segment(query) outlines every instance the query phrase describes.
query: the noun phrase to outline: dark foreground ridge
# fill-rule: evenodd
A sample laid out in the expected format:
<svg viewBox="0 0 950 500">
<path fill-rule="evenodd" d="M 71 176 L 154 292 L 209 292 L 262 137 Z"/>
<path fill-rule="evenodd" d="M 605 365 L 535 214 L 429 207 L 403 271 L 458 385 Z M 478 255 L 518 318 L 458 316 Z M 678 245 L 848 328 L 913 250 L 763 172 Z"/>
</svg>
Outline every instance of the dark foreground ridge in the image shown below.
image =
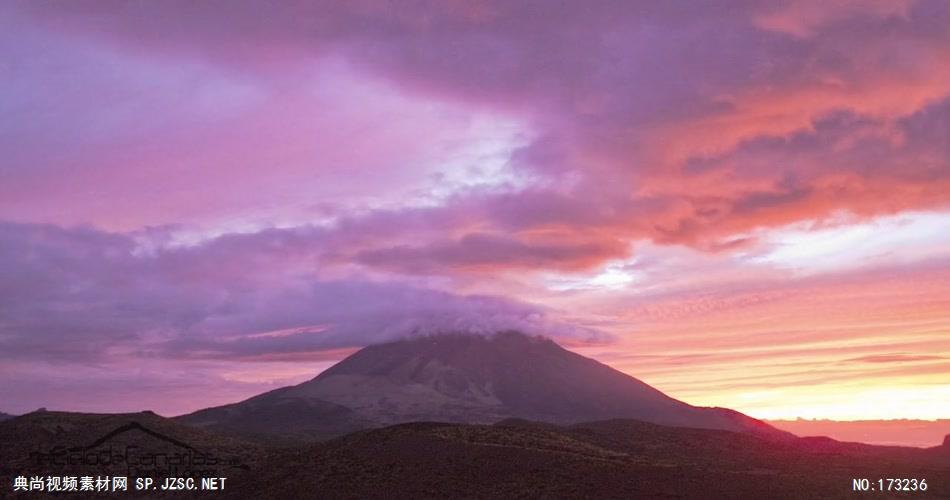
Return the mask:
<svg viewBox="0 0 950 500">
<path fill-rule="evenodd" d="M 75 444 L 146 456 L 215 458 L 215 465 L 197 475 L 227 478 L 225 490 L 202 494 L 186 492 L 130 492 L 119 494 L 122 498 L 188 498 L 251 499 L 323 498 L 755 498 L 794 499 L 811 498 L 950 498 L 950 447 L 940 446 L 928 449 L 885 447 L 839 442 L 826 438 L 793 438 L 777 441 L 763 436 L 720 430 L 668 427 L 635 420 L 616 420 L 560 425 L 512 419 L 489 425 L 416 422 L 357 432 L 328 441 L 292 447 L 265 447 L 189 427 L 150 413 L 100 415 L 47 412 L 25 415 L 0 423 L 0 479 L 5 485 L 0 497 L 15 497 L 9 487 L 17 475 L 125 475 L 122 463 L 87 465 L 35 464 L 31 453 Z M 926 478 L 927 493 L 884 494 L 852 492 L 852 478 Z M 103 494 L 59 493 L 54 498 L 103 498 Z M 163 477 L 165 472 L 147 468 L 128 475 Z M 19 497 L 44 498 L 32 492 Z"/>
<path fill-rule="evenodd" d="M 202 410 L 179 418 L 182 423 L 245 436 L 281 437 L 290 440 L 321 440 L 359 430 L 409 422 L 430 421 L 477 424 L 488 424 L 510 418 L 565 424 L 619 418 L 630 418 L 664 425 L 737 431 L 783 439 L 791 435 L 730 409 L 695 407 L 669 397 L 641 381 L 594 360 L 569 351 L 548 339 L 510 332 L 486 336 L 452 334 L 418 338 L 366 347 L 309 381 L 296 386 L 281 388 L 235 404 Z"/>
</svg>

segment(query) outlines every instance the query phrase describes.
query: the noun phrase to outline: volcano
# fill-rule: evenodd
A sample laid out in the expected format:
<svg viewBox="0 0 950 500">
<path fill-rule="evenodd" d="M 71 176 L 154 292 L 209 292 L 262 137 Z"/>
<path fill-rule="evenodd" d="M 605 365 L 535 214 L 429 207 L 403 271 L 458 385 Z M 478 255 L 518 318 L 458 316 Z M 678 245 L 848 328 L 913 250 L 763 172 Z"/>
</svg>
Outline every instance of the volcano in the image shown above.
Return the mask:
<svg viewBox="0 0 950 500">
<path fill-rule="evenodd" d="M 307 382 L 271 391 L 238 403 L 206 409 L 178 418 L 181 422 L 220 431 L 249 435 L 319 440 L 362 429 L 419 421 L 477 424 L 488 424 L 512 418 L 557 424 L 564 424 L 622 418 L 670 426 L 728 430 L 775 437 L 790 435 L 752 418 L 730 409 L 695 407 L 670 397 L 639 380 L 599 362 L 564 349 L 550 339 L 511 332 L 488 335 L 443 334 L 369 346 L 357 352 Z"/>
</svg>

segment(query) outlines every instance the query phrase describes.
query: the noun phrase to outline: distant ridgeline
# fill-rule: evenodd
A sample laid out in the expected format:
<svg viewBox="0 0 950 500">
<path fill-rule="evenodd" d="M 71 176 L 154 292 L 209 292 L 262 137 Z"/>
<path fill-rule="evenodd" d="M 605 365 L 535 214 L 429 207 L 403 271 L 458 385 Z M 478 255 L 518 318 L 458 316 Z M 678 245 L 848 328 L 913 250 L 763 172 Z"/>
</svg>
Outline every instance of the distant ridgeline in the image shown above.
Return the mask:
<svg viewBox="0 0 950 500">
<path fill-rule="evenodd" d="M 838 440 L 883 445 L 927 447 L 939 446 L 950 432 L 950 419 L 932 420 L 910 420 L 906 419 L 846 421 L 798 419 L 794 420 L 771 420 L 767 423 L 800 436 L 828 436 Z"/>
</svg>

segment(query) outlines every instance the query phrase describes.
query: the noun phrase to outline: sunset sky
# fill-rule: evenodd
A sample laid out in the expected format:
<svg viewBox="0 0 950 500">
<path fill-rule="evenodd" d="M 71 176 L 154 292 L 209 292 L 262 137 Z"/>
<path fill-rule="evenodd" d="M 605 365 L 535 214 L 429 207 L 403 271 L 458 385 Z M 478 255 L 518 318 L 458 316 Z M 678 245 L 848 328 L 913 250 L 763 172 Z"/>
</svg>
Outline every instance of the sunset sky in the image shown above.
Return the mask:
<svg viewBox="0 0 950 500">
<path fill-rule="evenodd" d="M 689 403 L 730 407 L 761 418 L 950 418 L 950 2 L 897 0 L 745 2 L 430 1 L 219 1 L 0 2 L 0 412 L 19 413 L 42 407 L 82 411 L 155 411 L 169 416 L 237 400 L 310 378 L 360 346 L 416 334 L 513 329 L 549 336 Z"/>
</svg>

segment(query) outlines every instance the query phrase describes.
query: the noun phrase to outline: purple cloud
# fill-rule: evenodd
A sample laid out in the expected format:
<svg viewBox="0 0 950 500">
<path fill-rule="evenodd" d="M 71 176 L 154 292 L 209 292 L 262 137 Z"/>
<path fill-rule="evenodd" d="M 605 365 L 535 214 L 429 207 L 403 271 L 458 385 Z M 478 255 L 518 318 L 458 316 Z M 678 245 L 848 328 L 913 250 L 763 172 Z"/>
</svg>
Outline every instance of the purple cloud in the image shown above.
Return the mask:
<svg viewBox="0 0 950 500">
<path fill-rule="evenodd" d="M 215 357 L 255 358 L 278 354 L 318 352 L 333 348 L 356 347 L 401 337 L 448 331 L 487 332 L 514 329 L 557 336 L 596 338 L 605 335 L 595 330 L 557 323 L 545 308 L 498 297 L 461 295 L 415 287 L 394 281 L 371 281 L 354 276 L 346 280 L 320 278 L 324 232 L 316 229 L 269 230 L 245 235 L 228 235 L 192 246 L 143 249 L 134 236 L 103 232 L 92 229 L 3 223 L 0 229 L 0 308 L 3 318 L 0 355 L 7 359 L 53 359 L 94 362 L 117 350 L 126 354 L 174 358 Z M 300 329 L 292 334 L 265 335 L 290 329 Z"/>
</svg>

